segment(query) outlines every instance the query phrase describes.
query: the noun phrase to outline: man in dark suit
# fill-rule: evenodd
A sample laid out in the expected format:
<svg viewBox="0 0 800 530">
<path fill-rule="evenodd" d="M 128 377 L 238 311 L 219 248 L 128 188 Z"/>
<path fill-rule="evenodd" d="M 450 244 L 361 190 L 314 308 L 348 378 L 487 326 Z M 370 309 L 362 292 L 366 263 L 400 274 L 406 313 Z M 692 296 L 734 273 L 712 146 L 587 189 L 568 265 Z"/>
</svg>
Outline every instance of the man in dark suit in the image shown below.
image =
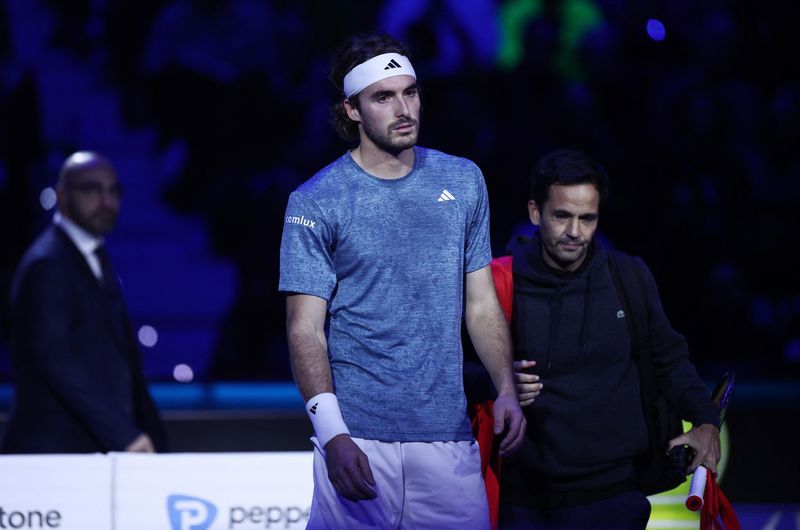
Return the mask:
<svg viewBox="0 0 800 530">
<path fill-rule="evenodd" d="M 111 162 L 97 153 L 83 151 L 72 154 L 61 167 L 57 187 L 58 210 L 53 221 L 27 250 L 15 274 L 11 297 L 11 356 L 16 376 L 15 398 L 2 449 L 6 453 L 76 453 L 122 451 L 152 452 L 165 449 L 166 438 L 158 412 L 148 392 L 141 368 L 140 353 L 131 330 L 119 285 L 104 247 L 104 236 L 114 228 L 119 212 L 121 188 Z"/>
</svg>

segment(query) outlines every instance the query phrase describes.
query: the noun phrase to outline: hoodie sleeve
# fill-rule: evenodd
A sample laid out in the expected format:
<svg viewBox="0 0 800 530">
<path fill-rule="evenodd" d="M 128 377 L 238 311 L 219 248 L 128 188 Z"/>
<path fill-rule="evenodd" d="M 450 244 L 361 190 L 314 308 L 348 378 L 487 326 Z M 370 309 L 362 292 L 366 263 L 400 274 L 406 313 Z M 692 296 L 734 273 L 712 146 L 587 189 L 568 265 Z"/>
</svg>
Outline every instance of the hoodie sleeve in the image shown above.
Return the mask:
<svg viewBox="0 0 800 530">
<path fill-rule="evenodd" d="M 654 365 L 660 388 L 670 401 L 674 403 L 682 418 L 689 421 L 694 425 L 707 424 L 718 425 L 718 410 L 711 400 L 709 391 L 690 360 L 688 346 L 685 338 L 672 327 L 665 313 L 653 275 L 642 259 L 636 258 L 643 284 L 647 294 L 646 299 L 648 315 L 649 336 Z"/>
</svg>

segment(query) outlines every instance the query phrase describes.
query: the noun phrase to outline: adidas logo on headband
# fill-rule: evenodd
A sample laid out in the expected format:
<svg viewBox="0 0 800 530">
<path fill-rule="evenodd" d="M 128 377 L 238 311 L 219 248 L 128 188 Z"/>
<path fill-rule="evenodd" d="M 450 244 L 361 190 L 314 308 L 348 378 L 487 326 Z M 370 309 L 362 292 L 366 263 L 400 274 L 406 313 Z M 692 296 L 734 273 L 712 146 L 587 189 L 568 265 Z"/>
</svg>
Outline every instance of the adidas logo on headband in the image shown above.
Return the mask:
<svg viewBox="0 0 800 530">
<path fill-rule="evenodd" d="M 387 78 L 395 76 L 408 75 L 416 79 L 416 74 L 408 58 L 397 53 L 385 53 L 372 58 L 356 66 L 351 70 L 347 74 L 344 78 L 343 87 L 343 91 L 346 97 L 350 97 L 360 92 L 370 85 Z"/>
</svg>

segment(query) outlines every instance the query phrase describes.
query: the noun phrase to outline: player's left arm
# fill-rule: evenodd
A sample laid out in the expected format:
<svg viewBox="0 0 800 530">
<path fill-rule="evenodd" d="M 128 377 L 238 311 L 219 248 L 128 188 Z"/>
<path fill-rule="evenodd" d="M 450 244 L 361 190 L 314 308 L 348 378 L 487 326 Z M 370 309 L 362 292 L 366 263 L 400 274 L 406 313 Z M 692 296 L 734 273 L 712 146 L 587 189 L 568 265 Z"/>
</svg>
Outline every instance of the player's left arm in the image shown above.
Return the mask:
<svg viewBox="0 0 800 530">
<path fill-rule="evenodd" d="M 524 437 L 526 422 L 518 401 L 513 378 L 511 342 L 509 329 L 496 295 L 490 265 L 466 274 L 465 323 L 476 352 L 489 373 L 498 392 L 494 405 L 495 424 L 494 429 L 495 434 L 500 434 L 507 424 L 507 432 L 500 444 L 501 454 L 505 455 L 518 448 Z"/>
<path fill-rule="evenodd" d="M 684 444 L 689 446 L 695 451 L 695 457 L 689 467 L 689 473 L 693 472 L 698 465 L 704 465 L 714 473 L 721 454 L 720 445 L 720 431 L 717 425 L 718 413 L 716 405 L 712 403 L 706 387 L 689 357 L 689 351 L 686 339 L 672 327 L 666 315 L 654 277 L 644 262 L 639 260 L 640 277 L 645 289 L 649 342 L 657 376 L 663 383 L 668 399 L 675 403 L 681 415 L 696 425 L 689 431 L 682 434 L 670 441 L 669 449 Z"/>
</svg>

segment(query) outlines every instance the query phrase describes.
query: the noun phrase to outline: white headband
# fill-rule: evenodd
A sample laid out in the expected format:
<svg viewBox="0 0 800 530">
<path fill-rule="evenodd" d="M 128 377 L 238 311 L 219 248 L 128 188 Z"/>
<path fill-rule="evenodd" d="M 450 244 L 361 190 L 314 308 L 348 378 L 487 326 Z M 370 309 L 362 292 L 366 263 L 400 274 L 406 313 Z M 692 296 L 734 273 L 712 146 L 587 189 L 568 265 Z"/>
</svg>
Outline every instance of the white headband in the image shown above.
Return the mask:
<svg viewBox="0 0 800 530">
<path fill-rule="evenodd" d="M 344 78 L 343 89 L 345 96 L 349 98 L 353 95 L 357 94 L 370 85 L 376 82 L 390 77 L 404 75 L 409 75 L 416 79 L 416 74 L 408 58 L 402 55 L 395 53 L 386 53 L 374 57 L 356 66 L 346 74 Z"/>
</svg>

